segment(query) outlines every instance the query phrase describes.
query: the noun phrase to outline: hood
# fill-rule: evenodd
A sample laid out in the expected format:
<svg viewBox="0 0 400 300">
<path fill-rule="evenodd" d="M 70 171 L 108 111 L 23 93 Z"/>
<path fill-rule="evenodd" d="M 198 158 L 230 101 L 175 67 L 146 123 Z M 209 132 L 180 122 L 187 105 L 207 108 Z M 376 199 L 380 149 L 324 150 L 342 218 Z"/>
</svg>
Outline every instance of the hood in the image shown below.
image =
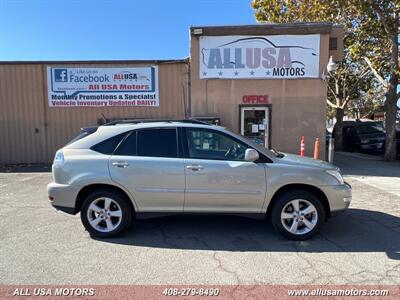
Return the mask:
<svg viewBox="0 0 400 300">
<path fill-rule="evenodd" d="M 314 167 L 324 169 L 338 169 L 338 167 L 334 166 L 334 165 L 324 161 L 320 160 L 316 160 L 312 158 L 308 157 L 303 157 L 299 155 L 296 155 L 287 153 L 283 153 L 284 155 L 285 156 L 279 159 L 279 163 L 281 163 L 291 165 L 298 165 L 310 167 Z"/>
<path fill-rule="evenodd" d="M 359 134 L 359 137 L 362 139 L 376 139 L 385 138 L 385 133 L 373 132 L 369 133 L 365 133 Z"/>
</svg>

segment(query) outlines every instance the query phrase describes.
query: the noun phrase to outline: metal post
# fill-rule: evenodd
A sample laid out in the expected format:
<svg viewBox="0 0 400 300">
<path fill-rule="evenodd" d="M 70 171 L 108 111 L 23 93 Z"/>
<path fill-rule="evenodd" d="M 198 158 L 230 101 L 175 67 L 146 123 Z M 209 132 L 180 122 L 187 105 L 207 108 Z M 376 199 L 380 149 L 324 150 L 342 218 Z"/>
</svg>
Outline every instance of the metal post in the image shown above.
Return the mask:
<svg viewBox="0 0 400 300">
<path fill-rule="evenodd" d="M 334 149 L 334 138 L 331 137 L 329 140 L 328 155 L 328 161 L 329 163 L 333 163 Z"/>
</svg>

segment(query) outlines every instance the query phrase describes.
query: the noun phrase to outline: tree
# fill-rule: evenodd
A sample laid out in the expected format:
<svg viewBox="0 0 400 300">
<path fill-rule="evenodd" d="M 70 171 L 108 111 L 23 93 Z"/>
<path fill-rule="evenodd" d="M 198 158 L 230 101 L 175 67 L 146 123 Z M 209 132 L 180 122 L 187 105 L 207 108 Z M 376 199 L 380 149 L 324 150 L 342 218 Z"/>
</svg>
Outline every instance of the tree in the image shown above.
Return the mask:
<svg viewBox="0 0 400 300">
<path fill-rule="evenodd" d="M 256 19 L 261 22 L 275 22 L 280 23 L 302 21 L 308 22 L 319 21 L 331 22 L 344 25 L 346 33 L 344 43 L 345 49 L 344 65 L 355 64 L 355 77 L 361 76 L 367 67 L 380 84 L 385 96 L 385 119 L 386 139 L 385 160 L 396 160 L 395 127 L 397 107 L 396 103 L 400 96 L 397 90 L 400 72 L 399 68 L 398 45 L 400 0 L 266 0 L 254 0 L 251 5 L 255 10 Z M 347 105 L 349 101 L 341 99 L 337 110 L 340 116 L 343 104 Z M 336 92 L 336 85 L 334 90 L 330 82 L 330 92 Z M 339 84 L 339 90 L 345 86 Z"/>
<path fill-rule="evenodd" d="M 347 111 L 350 116 L 357 119 L 364 118 L 372 118 L 374 119 L 378 116 L 375 114 L 379 113 L 378 118 L 380 118 L 380 113 L 384 112 L 383 110 L 385 99 L 381 86 L 378 81 L 374 81 L 374 84 L 367 89 L 366 87 L 361 87 L 359 94 L 359 97 L 350 103 Z"/>
<path fill-rule="evenodd" d="M 367 69 L 361 67 L 357 64 L 352 62 L 348 59 L 344 59 L 337 71 L 333 74 L 328 74 L 327 81 L 328 92 L 327 95 L 327 103 L 335 112 L 336 123 L 335 127 L 339 129 L 344 117 L 345 112 L 349 105 L 358 100 L 359 100 L 362 95 L 362 90 L 369 90 L 373 85 L 373 77 Z M 341 150 L 343 146 L 342 130 L 335 130 L 335 147 L 337 150 Z M 348 56 L 345 50 L 345 57 Z"/>
</svg>

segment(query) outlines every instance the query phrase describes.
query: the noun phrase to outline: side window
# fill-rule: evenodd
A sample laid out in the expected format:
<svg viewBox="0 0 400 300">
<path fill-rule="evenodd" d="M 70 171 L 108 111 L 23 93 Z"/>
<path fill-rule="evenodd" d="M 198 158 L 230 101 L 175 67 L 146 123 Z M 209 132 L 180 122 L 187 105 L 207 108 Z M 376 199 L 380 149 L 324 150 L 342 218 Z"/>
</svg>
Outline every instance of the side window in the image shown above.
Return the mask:
<svg viewBox="0 0 400 300">
<path fill-rule="evenodd" d="M 135 131 L 133 131 L 123 142 L 116 150 L 115 155 L 135 156 L 136 156 L 137 152 L 137 141 L 136 143 L 137 132 Z"/>
<path fill-rule="evenodd" d="M 163 157 L 169 157 L 174 158 L 178 156 L 177 135 L 176 128 L 161 128 L 157 129 L 144 129 L 138 130 L 137 137 L 137 156 Z"/>
<path fill-rule="evenodd" d="M 104 154 L 106 154 L 111 155 L 114 151 L 117 146 L 120 142 L 126 135 L 127 134 L 126 132 L 121 134 L 120 134 L 105 140 L 91 147 L 91 150 Z"/>
<path fill-rule="evenodd" d="M 247 145 L 229 136 L 217 131 L 213 130 L 193 128 L 187 128 L 186 130 L 188 149 L 188 154 L 190 158 L 203 159 L 229 160 L 238 161 L 243 161 L 245 156 L 245 151 L 248 147 Z"/>
</svg>

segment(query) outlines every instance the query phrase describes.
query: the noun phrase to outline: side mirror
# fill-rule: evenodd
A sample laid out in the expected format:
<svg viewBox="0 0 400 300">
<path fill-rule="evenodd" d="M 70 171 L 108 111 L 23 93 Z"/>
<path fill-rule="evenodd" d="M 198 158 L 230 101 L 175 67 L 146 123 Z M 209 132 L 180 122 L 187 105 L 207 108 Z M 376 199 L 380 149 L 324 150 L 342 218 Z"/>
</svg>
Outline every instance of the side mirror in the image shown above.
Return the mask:
<svg viewBox="0 0 400 300">
<path fill-rule="evenodd" d="M 259 154 L 256 150 L 249 148 L 247 150 L 246 148 L 245 155 L 245 161 L 253 162 L 257 160 L 258 158 L 259 160 Z"/>
</svg>

